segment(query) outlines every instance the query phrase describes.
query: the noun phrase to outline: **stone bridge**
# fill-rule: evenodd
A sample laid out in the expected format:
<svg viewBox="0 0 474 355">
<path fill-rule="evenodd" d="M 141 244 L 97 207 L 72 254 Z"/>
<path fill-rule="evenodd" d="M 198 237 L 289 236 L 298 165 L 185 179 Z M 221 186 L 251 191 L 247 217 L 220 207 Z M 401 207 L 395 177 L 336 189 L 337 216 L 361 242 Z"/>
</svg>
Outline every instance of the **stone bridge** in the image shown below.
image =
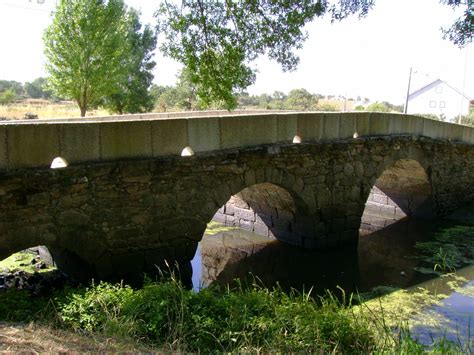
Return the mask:
<svg viewBox="0 0 474 355">
<path fill-rule="evenodd" d="M 126 277 L 154 271 L 166 261 L 189 265 L 208 224 L 212 219 L 306 248 L 356 247 L 360 233 L 381 228 L 405 216 L 426 217 L 444 214 L 472 199 L 474 194 L 474 129 L 414 116 L 374 113 L 204 113 L 161 115 L 156 114 L 105 118 L 5 122 L 0 125 L 0 259 L 31 246 L 44 245 L 50 249 L 58 267 L 80 278 L 93 277 L 107 279 Z"/>
</svg>

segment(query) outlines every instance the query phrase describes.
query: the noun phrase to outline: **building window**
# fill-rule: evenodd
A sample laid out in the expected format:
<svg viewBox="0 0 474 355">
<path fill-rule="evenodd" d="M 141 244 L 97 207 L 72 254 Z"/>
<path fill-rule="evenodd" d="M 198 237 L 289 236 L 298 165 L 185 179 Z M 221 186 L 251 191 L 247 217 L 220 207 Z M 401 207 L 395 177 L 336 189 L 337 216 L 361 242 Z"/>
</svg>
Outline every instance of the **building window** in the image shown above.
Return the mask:
<svg viewBox="0 0 474 355">
<path fill-rule="evenodd" d="M 445 108 L 445 101 L 440 101 L 439 106 L 439 108 Z"/>
<path fill-rule="evenodd" d="M 437 86 L 435 90 L 437 94 L 441 94 L 442 92 L 442 86 Z"/>
<path fill-rule="evenodd" d="M 430 101 L 430 108 L 436 108 L 436 101 Z"/>
</svg>

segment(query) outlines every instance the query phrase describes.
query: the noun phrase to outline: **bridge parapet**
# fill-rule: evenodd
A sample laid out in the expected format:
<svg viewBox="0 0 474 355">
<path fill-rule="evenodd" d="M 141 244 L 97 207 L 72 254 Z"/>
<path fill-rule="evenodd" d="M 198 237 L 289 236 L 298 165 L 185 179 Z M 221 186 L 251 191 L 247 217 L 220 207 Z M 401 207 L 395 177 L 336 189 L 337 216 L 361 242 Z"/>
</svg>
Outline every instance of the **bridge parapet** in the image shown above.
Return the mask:
<svg viewBox="0 0 474 355">
<path fill-rule="evenodd" d="M 191 147 L 194 152 L 204 152 L 282 142 L 292 142 L 297 135 L 297 141 L 319 141 L 373 136 L 394 135 L 411 135 L 415 137 L 423 136 L 438 140 L 446 140 L 474 144 L 474 128 L 408 115 L 380 113 L 336 113 L 306 112 L 302 113 L 288 112 L 240 112 L 233 114 L 218 112 L 205 112 L 117 116 L 109 118 L 103 118 L 60 120 L 46 120 L 22 122 L 12 121 L 0 123 L 0 170 L 49 166 L 54 158 L 62 157 L 70 164 L 86 162 L 118 160 L 136 158 L 147 158 L 171 155 L 179 155 L 185 147 Z"/>
</svg>

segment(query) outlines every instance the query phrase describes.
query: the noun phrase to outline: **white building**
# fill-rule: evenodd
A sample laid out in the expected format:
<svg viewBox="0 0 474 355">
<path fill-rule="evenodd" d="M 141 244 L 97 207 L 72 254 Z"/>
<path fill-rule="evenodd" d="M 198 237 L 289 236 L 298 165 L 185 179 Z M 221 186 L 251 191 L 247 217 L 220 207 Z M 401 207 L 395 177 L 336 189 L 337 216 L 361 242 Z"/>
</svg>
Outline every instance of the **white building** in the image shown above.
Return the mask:
<svg viewBox="0 0 474 355">
<path fill-rule="evenodd" d="M 407 114 L 433 114 L 446 119 L 446 120 L 453 121 L 460 115 L 469 115 L 470 99 L 464 95 L 459 91 L 440 79 L 438 79 L 408 95 L 408 99 Z"/>
</svg>

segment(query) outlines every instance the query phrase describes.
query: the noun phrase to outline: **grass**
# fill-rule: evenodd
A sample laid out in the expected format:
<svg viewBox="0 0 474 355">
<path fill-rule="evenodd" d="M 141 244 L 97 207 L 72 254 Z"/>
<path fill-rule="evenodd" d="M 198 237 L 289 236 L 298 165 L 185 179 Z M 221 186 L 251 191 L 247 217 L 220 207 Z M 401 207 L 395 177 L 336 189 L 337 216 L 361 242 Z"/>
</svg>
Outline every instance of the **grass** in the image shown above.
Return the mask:
<svg viewBox="0 0 474 355">
<path fill-rule="evenodd" d="M 80 117 L 80 111 L 77 105 L 71 102 L 65 103 L 56 103 L 50 102 L 46 103 L 42 102 L 38 104 L 23 102 L 16 103 L 7 105 L 0 105 L 0 117 L 5 117 L 9 119 L 23 119 L 26 112 L 27 113 L 32 113 L 38 115 L 38 118 L 42 119 L 47 118 L 61 118 Z M 111 114 L 108 111 L 101 109 L 91 110 L 87 112 L 87 116 L 106 116 Z"/>
<path fill-rule="evenodd" d="M 439 350 L 441 346 L 452 351 L 464 351 L 463 346 L 441 339 L 431 344 L 431 348 L 421 344 L 412 338 L 405 323 L 390 323 L 383 311 L 378 313 L 371 307 L 363 305 L 352 307 L 351 300 L 341 301 L 329 293 L 323 297 L 314 298 L 308 293 L 292 292 L 288 294 L 277 288 L 272 290 L 255 285 L 248 288 L 238 287 L 234 289 L 211 287 L 198 293 L 185 289 L 175 279 L 159 283 L 148 282 L 142 289 L 133 289 L 125 285 L 102 283 L 85 288 L 64 290 L 50 298 L 32 300 L 27 293 L 15 291 L 0 294 L 0 318 L 12 323 L 32 324 L 40 329 L 51 329 L 57 332 L 67 332 L 71 338 L 75 333 L 96 339 L 112 339 L 116 342 L 136 346 L 133 350 L 144 349 L 163 351 L 198 352 L 307 352 L 350 353 L 389 352 L 422 353 L 428 350 Z"/>
<path fill-rule="evenodd" d="M 378 288 L 370 295 L 338 297 L 329 292 L 323 296 L 314 296 L 309 292 L 283 292 L 280 288 L 268 289 L 256 284 L 231 288 L 210 287 L 197 293 L 187 289 L 173 278 L 159 283 L 147 282 L 143 288 L 136 289 L 120 284 L 101 283 L 78 289 L 67 288 L 48 297 L 33 297 L 25 291 L 9 290 L 0 294 L 0 337 L 0 350 L 24 351 L 65 351 L 58 339 L 63 339 L 67 351 L 141 351 L 212 352 L 266 352 L 383 353 L 421 354 L 426 352 L 447 353 L 467 353 L 472 351 L 472 339 L 464 343 L 449 341 L 446 336 L 433 339 L 431 344 L 421 344 L 410 331 L 417 325 L 416 317 L 424 309 L 440 303 L 446 295 L 434 295 L 421 288 L 413 292 L 385 287 Z M 440 247 L 450 251 L 465 264 L 471 260 L 472 229 L 456 227 L 444 229 L 438 234 L 434 244 L 420 245 L 426 266 L 440 273 L 459 267 L 455 260 L 442 259 L 436 254 Z M 466 281 L 453 274 L 442 276 L 448 278 L 451 290 L 459 290 Z M 438 319 L 425 319 L 421 321 L 435 324 Z M 438 265 L 444 260 L 447 267 L 441 269 Z M 220 226 L 211 226 L 212 231 L 217 232 Z M 456 253 L 446 243 L 456 246 Z M 472 293 L 472 287 L 464 292 Z M 23 262 L 20 258 L 14 262 Z"/>
</svg>

